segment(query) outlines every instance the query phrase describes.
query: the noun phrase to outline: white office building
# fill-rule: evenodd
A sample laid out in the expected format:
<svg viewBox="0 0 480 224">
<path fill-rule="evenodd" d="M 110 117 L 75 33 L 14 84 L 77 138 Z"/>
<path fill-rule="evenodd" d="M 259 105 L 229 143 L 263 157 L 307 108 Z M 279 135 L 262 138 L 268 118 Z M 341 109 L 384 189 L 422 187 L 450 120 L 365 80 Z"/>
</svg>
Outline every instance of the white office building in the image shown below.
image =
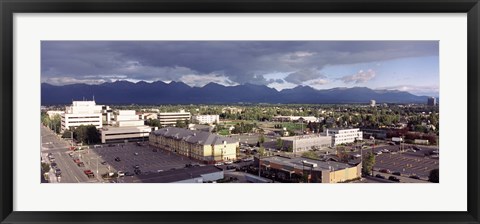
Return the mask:
<svg viewBox="0 0 480 224">
<path fill-rule="evenodd" d="M 356 141 L 354 140 L 363 140 L 363 136 L 362 131 L 359 130 L 359 128 L 354 128 L 352 129 L 326 129 L 322 134 L 325 136 L 332 136 L 332 145 L 334 146 L 339 145 L 345 143 L 352 143 Z"/>
<path fill-rule="evenodd" d="M 193 117 L 192 115 L 192 120 L 194 123 L 203 124 L 208 124 L 219 123 L 219 115 L 194 115 Z"/>
<path fill-rule="evenodd" d="M 73 101 L 71 106 L 67 106 L 64 113 L 61 116 L 61 125 L 62 131 L 71 129 L 83 125 L 94 125 L 98 129 L 102 127 L 102 105 L 96 105 L 95 101 Z"/>
<path fill-rule="evenodd" d="M 167 112 L 159 113 L 158 116 L 159 121 L 162 126 L 172 126 L 176 124 L 178 120 L 183 121 L 188 121 L 191 119 L 191 115 L 190 112 L 185 112 L 184 110 L 180 110 L 180 112 Z"/>
<path fill-rule="evenodd" d="M 144 125 L 144 120 L 140 119 L 134 110 L 121 110 L 116 112 L 114 116 L 113 126 L 106 127 L 100 128 L 101 139 L 102 143 L 120 142 L 131 141 L 143 141 L 148 138 L 150 132 L 157 129 Z"/>
<path fill-rule="evenodd" d="M 294 153 L 308 151 L 314 149 L 322 149 L 327 148 L 332 146 L 332 137 L 330 136 L 323 136 L 319 134 L 312 134 L 310 135 L 303 135 L 287 137 L 282 137 L 283 146 L 281 146 L 285 149 L 287 149 L 291 148 Z"/>
</svg>

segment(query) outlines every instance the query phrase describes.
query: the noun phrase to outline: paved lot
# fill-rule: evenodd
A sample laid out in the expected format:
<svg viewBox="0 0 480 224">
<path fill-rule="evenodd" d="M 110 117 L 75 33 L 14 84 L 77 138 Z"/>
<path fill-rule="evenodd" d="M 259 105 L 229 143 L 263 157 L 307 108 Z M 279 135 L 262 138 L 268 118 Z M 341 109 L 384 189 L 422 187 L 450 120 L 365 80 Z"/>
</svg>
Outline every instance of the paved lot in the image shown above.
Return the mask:
<svg viewBox="0 0 480 224">
<path fill-rule="evenodd" d="M 412 175 L 416 175 L 423 179 L 428 179 L 428 176 L 431 170 L 439 168 L 439 160 L 426 157 L 421 157 L 409 155 L 404 153 L 398 154 L 394 154 L 384 153 L 376 157 L 376 162 L 374 170 L 388 169 L 393 172 L 397 171 L 406 176 Z"/>
<path fill-rule="evenodd" d="M 157 152 L 153 152 L 154 147 L 150 147 L 145 142 L 145 146 L 139 146 L 134 143 L 129 143 L 127 144 L 115 144 L 115 146 L 107 147 L 109 146 L 104 144 L 102 148 L 90 148 L 85 155 L 84 160 L 92 167 L 96 170 L 97 163 L 98 165 L 99 173 L 102 174 L 108 171 L 113 172 L 117 171 L 130 172 L 134 173 L 134 166 L 137 164 L 142 172 L 157 172 L 160 170 L 167 171 L 165 170 L 184 168 L 186 164 L 192 163 L 193 164 L 198 162 L 189 159 L 157 148 Z M 115 157 L 119 157 L 121 161 L 115 161 Z M 102 166 L 101 162 L 106 162 L 106 164 Z M 138 152 L 138 156 L 134 154 Z"/>
</svg>

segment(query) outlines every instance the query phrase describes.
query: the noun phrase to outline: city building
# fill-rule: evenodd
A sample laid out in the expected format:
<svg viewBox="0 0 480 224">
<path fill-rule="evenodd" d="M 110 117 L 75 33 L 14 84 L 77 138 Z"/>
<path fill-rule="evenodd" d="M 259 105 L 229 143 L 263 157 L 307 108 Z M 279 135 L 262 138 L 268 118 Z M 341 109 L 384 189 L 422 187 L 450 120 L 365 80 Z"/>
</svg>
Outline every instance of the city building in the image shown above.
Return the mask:
<svg viewBox="0 0 480 224">
<path fill-rule="evenodd" d="M 218 161 L 231 161 L 236 159 L 236 150 L 239 145 L 239 141 L 232 138 L 224 137 L 219 135 L 201 131 L 195 131 L 173 127 L 167 127 L 151 132 L 149 138 L 149 144 L 153 146 L 179 154 L 194 159 L 207 163 L 214 163 Z"/>
<path fill-rule="evenodd" d="M 436 106 L 437 102 L 436 103 L 436 98 L 434 97 L 429 97 L 427 100 L 427 105 L 430 106 Z"/>
<path fill-rule="evenodd" d="M 158 119 L 158 114 L 156 113 L 140 113 L 142 112 L 138 113 L 137 114 L 139 118 L 139 119 L 144 120 L 154 119 Z"/>
<path fill-rule="evenodd" d="M 114 116 L 114 121 L 112 121 L 112 126 L 105 126 L 100 129 L 101 141 L 102 143 L 106 143 L 131 141 L 144 141 L 149 136 L 150 132 L 156 130 L 156 127 L 151 127 L 144 125 L 144 120 L 140 120 L 136 114 L 134 110 L 119 110 Z"/>
<path fill-rule="evenodd" d="M 192 120 L 194 123 L 203 124 L 214 124 L 214 123 L 218 124 L 220 120 L 219 119 L 219 115 L 194 115 L 193 117 L 192 115 Z"/>
<path fill-rule="evenodd" d="M 158 114 L 158 118 L 162 126 L 174 126 L 177 122 L 178 121 L 190 121 L 191 117 L 191 116 L 190 112 L 186 112 L 183 110 L 178 111 L 180 112 L 163 112 Z"/>
<path fill-rule="evenodd" d="M 322 135 L 327 136 L 332 136 L 332 145 L 334 146 L 346 143 L 352 143 L 356 141 L 354 140 L 363 140 L 363 136 L 362 131 L 359 130 L 359 128 L 354 128 L 350 129 L 325 129 Z"/>
<path fill-rule="evenodd" d="M 102 127 L 103 121 L 102 123 L 103 115 L 103 105 L 96 105 L 95 101 L 73 101 L 71 106 L 67 106 L 64 112 L 61 116 L 61 127 L 62 131 L 68 130 L 82 125 L 94 125 L 98 129 Z"/>
<path fill-rule="evenodd" d="M 46 112 L 50 119 L 53 119 L 55 116 L 56 115 L 62 116 L 64 113 L 64 111 L 48 111 Z"/>
<path fill-rule="evenodd" d="M 134 183 L 198 183 L 213 182 L 224 178 L 224 170 L 215 166 L 194 166 L 194 167 L 179 169 L 172 170 L 168 170 L 156 173 L 152 173 L 145 175 L 135 175 L 133 178 L 128 180 Z"/>
<path fill-rule="evenodd" d="M 370 137 L 372 137 L 376 139 L 386 139 L 387 137 L 387 130 L 383 129 L 376 129 L 362 128 L 359 130 L 361 130 L 363 135 L 363 139 L 370 139 Z"/>
<path fill-rule="evenodd" d="M 111 124 L 112 116 L 111 118 L 112 114 L 112 110 L 109 106 L 103 105 L 102 106 L 102 121 L 104 125 L 109 125 Z"/>
<path fill-rule="evenodd" d="M 224 107 L 226 108 L 222 108 L 222 113 L 236 114 L 244 112 L 243 111 L 243 109 L 235 107 Z"/>
<path fill-rule="evenodd" d="M 370 105 L 371 107 L 375 107 L 376 105 L 376 101 L 374 100 L 370 100 Z"/>
<path fill-rule="evenodd" d="M 189 124 L 188 127 L 188 129 L 192 130 L 196 130 L 208 132 L 212 132 L 215 127 L 214 125 L 210 126 L 211 125 L 194 124 Z"/>
<path fill-rule="evenodd" d="M 256 156 L 254 162 L 255 166 L 260 167 L 261 172 L 267 172 L 273 174 L 277 177 L 287 180 L 302 179 L 305 174 L 309 182 L 318 183 L 338 183 L 357 179 L 361 178 L 361 163 L 357 165 L 353 165 L 349 164 L 332 161 L 322 161 L 299 157 L 292 158 L 279 156 L 274 156 L 270 157 L 263 157 L 259 160 Z"/>
<path fill-rule="evenodd" d="M 305 123 L 312 122 L 317 122 L 318 120 L 319 119 L 313 116 L 276 116 L 272 118 L 273 121 L 282 122 L 307 122 Z"/>
<path fill-rule="evenodd" d="M 297 152 L 302 152 L 310 150 L 315 149 L 327 148 L 332 146 L 332 137 L 330 136 L 323 136 L 319 134 L 312 134 L 310 135 L 304 135 L 287 137 L 283 137 L 281 138 L 283 143 L 283 149 L 287 149 L 291 148 L 295 154 Z"/>
</svg>

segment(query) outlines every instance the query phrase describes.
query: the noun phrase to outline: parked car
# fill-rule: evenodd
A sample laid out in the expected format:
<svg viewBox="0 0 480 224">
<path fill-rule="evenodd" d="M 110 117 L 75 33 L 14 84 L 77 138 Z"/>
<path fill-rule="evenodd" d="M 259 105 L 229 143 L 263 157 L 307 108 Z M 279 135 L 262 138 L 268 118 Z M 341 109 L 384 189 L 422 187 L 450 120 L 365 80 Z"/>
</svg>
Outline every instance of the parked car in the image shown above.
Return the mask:
<svg viewBox="0 0 480 224">
<path fill-rule="evenodd" d="M 82 162 L 80 162 L 76 164 L 78 165 L 76 166 L 81 167 L 85 167 L 84 163 Z"/>
<path fill-rule="evenodd" d="M 220 166 L 224 164 L 221 162 L 217 162 L 213 165 L 218 166 Z"/>
<path fill-rule="evenodd" d="M 392 174 L 397 176 L 401 176 L 401 173 L 397 171 L 395 172 L 392 173 Z"/>
<path fill-rule="evenodd" d="M 94 178 L 95 177 L 93 172 L 90 170 L 84 170 L 84 173 L 90 178 Z"/>
<path fill-rule="evenodd" d="M 153 149 L 152 152 L 157 152 L 158 150 L 157 149 Z"/>
<path fill-rule="evenodd" d="M 103 165 L 106 165 L 107 163 L 108 162 L 104 161 L 100 163 Z"/>
<path fill-rule="evenodd" d="M 383 179 L 386 179 L 385 176 L 378 174 L 376 175 L 375 176 L 375 177 Z"/>
<path fill-rule="evenodd" d="M 134 173 L 129 172 L 125 172 L 125 176 L 134 176 Z"/>
<path fill-rule="evenodd" d="M 140 168 L 139 165 L 134 165 L 133 168 L 135 169 L 139 169 Z"/>
<path fill-rule="evenodd" d="M 118 177 L 122 177 L 125 176 L 125 172 L 121 171 L 118 171 L 117 173 Z"/>
<path fill-rule="evenodd" d="M 139 155 L 138 152 L 135 152 L 134 155 L 137 156 Z"/>
<path fill-rule="evenodd" d="M 58 168 L 56 169 L 55 170 L 55 174 L 57 177 L 61 176 L 61 172 L 62 173 L 60 169 Z"/>
<path fill-rule="evenodd" d="M 421 178 L 416 175 L 410 175 L 409 178 L 415 179 L 419 179 Z"/>
<path fill-rule="evenodd" d="M 157 170 L 157 173 L 163 172 L 163 170 Z"/>
<path fill-rule="evenodd" d="M 392 172 L 388 169 L 383 169 L 379 170 L 379 172 L 390 174 Z"/>
<path fill-rule="evenodd" d="M 120 162 L 121 161 L 119 157 L 115 157 L 115 161 Z"/>
<path fill-rule="evenodd" d="M 373 153 L 376 155 L 381 155 L 383 153 L 380 151 L 376 152 Z"/>
<path fill-rule="evenodd" d="M 224 164 L 228 165 L 233 164 L 233 161 L 225 161 Z"/>
<path fill-rule="evenodd" d="M 53 169 L 56 169 L 57 168 L 57 164 L 56 163 L 52 163 L 50 164 Z"/>
<path fill-rule="evenodd" d="M 392 181 L 399 182 L 400 182 L 400 179 L 394 176 L 390 176 L 388 179 Z"/>
<path fill-rule="evenodd" d="M 227 171 L 228 170 L 231 170 L 236 169 L 236 166 L 228 165 L 230 166 L 226 166 Z"/>
</svg>

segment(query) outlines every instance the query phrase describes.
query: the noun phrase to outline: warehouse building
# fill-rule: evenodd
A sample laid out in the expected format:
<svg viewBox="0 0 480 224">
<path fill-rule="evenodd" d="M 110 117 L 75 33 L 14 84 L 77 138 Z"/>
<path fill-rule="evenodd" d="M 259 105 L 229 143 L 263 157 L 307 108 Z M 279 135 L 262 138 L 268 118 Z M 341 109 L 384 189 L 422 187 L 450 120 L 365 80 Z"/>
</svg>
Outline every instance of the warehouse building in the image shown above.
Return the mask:
<svg viewBox="0 0 480 224">
<path fill-rule="evenodd" d="M 239 142 L 231 138 L 221 136 L 207 132 L 199 131 L 193 131 L 191 130 L 173 127 L 168 127 L 166 128 L 162 128 L 151 133 L 149 137 L 149 144 L 181 155 L 207 163 L 214 163 L 218 161 L 232 161 L 236 159 L 236 150 L 239 146 Z"/>
</svg>

